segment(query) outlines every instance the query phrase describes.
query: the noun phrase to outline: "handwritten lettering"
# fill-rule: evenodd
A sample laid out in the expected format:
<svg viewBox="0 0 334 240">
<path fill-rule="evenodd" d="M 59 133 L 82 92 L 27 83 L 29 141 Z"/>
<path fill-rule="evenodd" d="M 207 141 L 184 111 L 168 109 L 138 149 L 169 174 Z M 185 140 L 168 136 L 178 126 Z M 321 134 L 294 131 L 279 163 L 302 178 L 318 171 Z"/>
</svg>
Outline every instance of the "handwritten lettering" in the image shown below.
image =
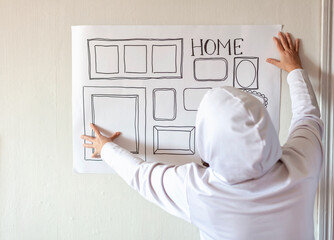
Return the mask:
<svg viewBox="0 0 334 240">
<path fill-rule="evenodd" d="M 233 39 L 229 39 L 224 41 L 220 39 L 215 40 L 211 39 L 201 39 L 197 40 L 191 39 L 191 42 L 192 52 L 191 56 L 200 55 L 200 56 L 209 55 L 224 55 L 229 54 L 227 55 L 232 55 L 232 51 L 234 55 L 242 55 L 243 53 L 241 50 L 244 39 L 242 38 L 236 38 L 231 41 Z"/>
</svg>

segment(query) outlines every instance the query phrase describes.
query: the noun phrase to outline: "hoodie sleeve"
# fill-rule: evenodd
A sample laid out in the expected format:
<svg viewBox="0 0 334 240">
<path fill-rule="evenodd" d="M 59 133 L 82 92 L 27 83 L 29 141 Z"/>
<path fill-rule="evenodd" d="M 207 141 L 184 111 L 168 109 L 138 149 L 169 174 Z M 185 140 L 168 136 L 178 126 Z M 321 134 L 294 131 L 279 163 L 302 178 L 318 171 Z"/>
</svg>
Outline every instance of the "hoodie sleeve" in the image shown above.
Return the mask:
<svg viewBox="0 0 334 240">
<path fill-rule="evenodd" d="M 320 117 L 320 112 L 314 92 L 306 71 L 302 69 L 297 69 L 292 71 L 288 74 L 287 81 L 289 85 L 292 105 L 292 114 L 293 114 L 289 131 L 288 140 L 284 146 L 296 154 L 304 160 L 309 166 L 314 167 L 315 165 L 320 166 L 322 158 L 322 143 L 323 123 Z"/>
<path fill-rule="evenodd" d="M 144 198 L 157 205 L 172 215 L 179 217 L 189 222 L 190 218 L 187 199 L 186 186 L 187 165 L 178 166 L 174 166 L 157 163 L 149 163 L 135 156 L 123 148 L 112 142 L 109 142 L 104 145 L 101 152 L 102 159 L 115 170 L 114 171 L 123 178 L 123 180 L 135 190 L 139 192 Z"/>
</svg>

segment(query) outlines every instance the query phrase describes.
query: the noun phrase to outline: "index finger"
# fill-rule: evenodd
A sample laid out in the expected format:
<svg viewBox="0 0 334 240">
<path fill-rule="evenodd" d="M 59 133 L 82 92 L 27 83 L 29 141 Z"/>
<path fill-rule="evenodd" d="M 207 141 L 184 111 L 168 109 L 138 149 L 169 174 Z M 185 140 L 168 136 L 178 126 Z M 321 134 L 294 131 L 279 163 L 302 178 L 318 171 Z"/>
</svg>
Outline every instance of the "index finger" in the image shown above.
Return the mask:
<svg viewBox="0 0 334 240">
<path fill-rule="evenodd" d="M 96 136 L 101 136 L 101 134 L 99 130 L 96 126 L 95 124 L 91 123 L 90 126 L 93 130 L 95 132 Z"/>
</svg>

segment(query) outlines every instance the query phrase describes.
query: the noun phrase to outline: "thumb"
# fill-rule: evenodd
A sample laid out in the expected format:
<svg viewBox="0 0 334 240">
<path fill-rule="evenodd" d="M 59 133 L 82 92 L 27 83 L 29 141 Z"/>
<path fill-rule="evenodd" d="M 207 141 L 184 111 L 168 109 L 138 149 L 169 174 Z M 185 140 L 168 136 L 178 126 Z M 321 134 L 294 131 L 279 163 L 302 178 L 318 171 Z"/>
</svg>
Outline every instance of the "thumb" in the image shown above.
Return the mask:
<svg viewBox="0 0 334 240">
<path fill-rule="evenodd" d="M 266 58 L 266 62 L 267 62 L 274 65 L 279 68 L 281 68 L 281 62 L 278 60 L 272 58 L 268 58 L 267 60 Z"/>
<path fill-rule="evenodd" d="M 112 141 L 118 137 L 119 137 L 121 133 L 119 132 L 115 132 L 110 138 Z"/>
</svg>

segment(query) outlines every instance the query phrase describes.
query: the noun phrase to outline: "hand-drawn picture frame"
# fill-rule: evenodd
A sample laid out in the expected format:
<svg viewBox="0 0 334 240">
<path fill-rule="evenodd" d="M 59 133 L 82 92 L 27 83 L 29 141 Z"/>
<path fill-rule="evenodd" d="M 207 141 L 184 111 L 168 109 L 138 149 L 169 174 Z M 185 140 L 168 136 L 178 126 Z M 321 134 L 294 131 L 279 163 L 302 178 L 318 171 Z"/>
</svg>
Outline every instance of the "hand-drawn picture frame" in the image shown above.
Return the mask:
<svg viewBox="0 0 334 240">
<path fill-rule="evenodd" d="M 115 129 L 122 132 L 122 136 L 118 139 L 114 141 L 124 147 L 134 154 L 139 154 L 145 158 L 146 154 L 146 88 L 140 87 L 117 87 L 95 86 L 83 86 L 83 116 L 84 134 L 94 136 L 94 133 L 88 124 L 92 123 L 96 124 L 100 129 L 103 134 L 110 136 Z M 93 152 L 91 149 L 84 148 L 84 159 L 87 161 L 101 161 L 101 158 L 92 158 L 91 156 Z"/>
<path fill-rule="evenodd" d="M 154 139 L 153 148 L 153 153 L 163 155 L 163 154 L 172 155 L 195 155 L 195 126 L 153 126 L 153 141 Z M 172 139 L 178 139 L 174 145 Z"/>
<path fill-rule="evenodd" d="M 183 38 L 140 38 L 118 39 L 95 38 L 87 40 L 88 56 L 88 71 L 90 80 L 100 80 L 135 79 L 141 80 L 146 79 L 181 79 L 183 76 Z M 104 47 L 106 49 L 111 46 L 118 46 L 118 52 L 108 59 L 114 59 L 114 62 L 104 63 L 104 65 L 109 65 L 111 66 L 118 65 L 119 71 L 103 72 L 98 71 L 100 63 L 98 53 L 96 50 L 97 46 L 100 48 Z M 132 52 L 137 57 L 131 57 Z"/>
</svg>

